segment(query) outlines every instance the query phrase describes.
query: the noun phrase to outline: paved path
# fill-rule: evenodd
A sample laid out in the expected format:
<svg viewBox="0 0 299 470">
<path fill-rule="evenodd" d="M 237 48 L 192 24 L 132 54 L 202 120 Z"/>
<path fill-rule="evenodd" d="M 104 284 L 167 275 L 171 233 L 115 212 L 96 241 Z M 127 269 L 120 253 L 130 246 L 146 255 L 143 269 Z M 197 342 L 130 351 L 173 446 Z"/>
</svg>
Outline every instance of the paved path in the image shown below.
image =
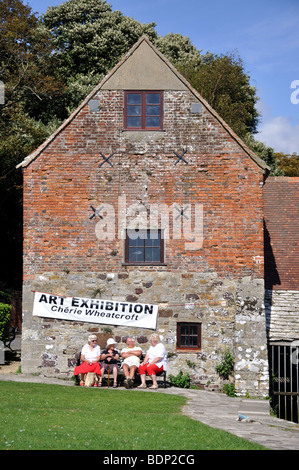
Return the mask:
<svg viewBox="0 0 299 470">
<path fill-rule="evenodd" d="M 182 389 L 172 387 L 164 389 L 160 387 L 157 391 L 148 389 L 148 393 L 161 393 L 174 394 L 185 396 L 188 400 L 186 405 L 183 409 L 184 413 L 194 419 L 215 428 L 221 429 L 253 442 L 263 445 L 269 449 L 278 450 L 299 450 L 299 425 L 294 423 L 276 418 L 270 416 L 269 403 L 265 400 L 251 400 L 239 398 L 232 398 L 220 393 L 189 389 Z M 56 379 L 20 374 L 6 374 L 2 371 L 0 374 L 0 380 L 22 382 L 41 383 L 74 386 L 74 382 Z M 238 421 L 239 414 L 247 416 L 247 421 Z M 95 389 L 95 393 L 100 393 L 100 389 Z M 138 393 L 138 389 L 133 390 Z"/>
<path fill-rule="evenodd" d="M 212 427 L 224 430 L 250 441 L 263 445 L 269 449 L 278 450 L 299 450 L 299 425 L 294 423 L 276 418 L 270 416 L 269 402 L 265 400 L 235 398 L 229 397 L 221 393 L 204 391 L 172 389 L 166 389 L 166 393 L 174 393 L 187 397 L 188 402 L 183 411 L 188 416 Z M 247 416 L 246 421 L 238 421 L 239 415 Z"/>
</svg>

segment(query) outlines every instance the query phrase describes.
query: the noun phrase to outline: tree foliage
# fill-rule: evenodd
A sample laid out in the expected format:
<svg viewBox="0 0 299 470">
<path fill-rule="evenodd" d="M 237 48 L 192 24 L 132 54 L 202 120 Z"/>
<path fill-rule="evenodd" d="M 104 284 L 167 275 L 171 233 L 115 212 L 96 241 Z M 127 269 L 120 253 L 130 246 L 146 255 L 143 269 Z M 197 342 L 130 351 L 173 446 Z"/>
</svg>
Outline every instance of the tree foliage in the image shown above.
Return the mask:
<svg viewBox="0 0 299 470">
<path fill-rule="evenodd" d="M 5 342 L 8 338 L 8 330 L 11 314 L 11 305 L 2 303 L 0 303 L 0 341 Z"/>
<path fill-rule="evenodd" d="M 209 53 L 201 56 L 201 61 L 198 65 L 193 62 L 182 64 L 178 67 L 191 84 L 206 100 L 230 126 L 240 137 L 244 137 L 248 133 L 255 133 L 258 122 L 258 113 L 255 107 L 257 100 L 255 87 L 250 85 L 250 79 L 249 75 L 245 73 L 245 67 L 241 58 L 234 53 L 223 55 L 216 55 Z"/>
<path fill-rule="evenodd" d="M 283 170 L 279 167 L 278 163 L 274 149 L 259 141 L 255 139 L 253 135 L 248 133 L 244 136 L 243 140 L 251 150 L 263 159 L 269 167 L 271 176 L 283 176 L 284 174 Z"/>
<path fill-rule="evenodd" d="M 16 288 L 20 286 L 22 272 L 22 172 L 16 169 L 16 165 L 27 155 L 33 151 L 49 134 L 49 127 L 39 119 L 42 104 L 61 93 L 62 85 L 54 71 L 54 67 L 52 55 L 51 37 L 42 27 L 41 21 L 32 13 L 31 8 L 25 5 L 19 0 L 2 0 L 0 7 L 0 80 L 4 83 L 5 99 L 4 104 L 0 105 L 0 199 L 1 237 L 0 254 L 2 270 L 0 276 L 7 284 Z"/>
<path fill-rule="evenodd" d="M 5 85 L 5 103 L 2 107 L 2 112 L 5 107 L 11 106 L 28 98 L 42 100 L 43 96 L 52 95 L 60 91 L 62 85 L 57 81 L 57 76 L 53 77 L 52 74 L 55 68 L 51 54 L 52 50 L 51 37 L 38 18 L 31 12 L 31 8 L 23 3 L 19 0 L 2 0 L 0 5 L 0 79 Z"/>
<path fill-rule="evenodd" d="M 295 153 L 291 155 L 282 153 L 275 153 L 275 155 L 277 162 L 279 168 L 284 175 L 290 177 L 299 177 L 299 154 Z"/>
<path fill-rule="evenodd" d="M 251 86 L 249 77 L 245 72 L 245 68 L 241 58 L 234 54 L 217 56 L 210 53 L 202 55 L 200 51 L 191 43 L 190 39 L 179 34 L 169 33 L 164 36 L 158 36 L 155 30 L 155 23 L 141 24 L 137 21 L 124 15 L 119 11 L 112 11 L 111 6 L 103 0 L 69 0 L 56 7 L 49 8 L 44 17 L 44 24 L 48 31 L 53 37 L 55 48 L 55 57 L 63 74 L 67 79 L 69 87 L 67 102 L 68 110 L 73 109 L 99 81 L 121 58 L 138 39 L 143 34 L 147 34 L 151 40 L 159 49 L 181 72 L 221 116 L 241 137 L 250 132 L 255 132 L 258 120 L 258 115 L 255 106 L 257 100 L 255 88 Z"/>
<path fill-rule="evenodd" d="M 202 60 L 200 52 L 202 51 L 197 50 L 188 37 L 179 34 L 169 33 L 164 36 L 159 36 L 155 39 L 153 41 L 160 51 L 169 59 L 171 63 L 181 68 L 183 73 L 187 67 L 198 67 L 201 63 Z"/>
<path fill-rule="evenodd" d="M 112 11 L 111 6 L 102 0 L 69 0 L 56 7 L 49 8 L 44 16 L 44 24 L 54 37 L 55 53 L 65 76 L 86 75 L 92 71 L 98 74 L 106 74 L 139 38 L 142 34 L 146 34 L 153 39 L 156 35 L 153 23 L 143 25 L 131 18 L 125 16 L 119 11 Z"/>
</svg>

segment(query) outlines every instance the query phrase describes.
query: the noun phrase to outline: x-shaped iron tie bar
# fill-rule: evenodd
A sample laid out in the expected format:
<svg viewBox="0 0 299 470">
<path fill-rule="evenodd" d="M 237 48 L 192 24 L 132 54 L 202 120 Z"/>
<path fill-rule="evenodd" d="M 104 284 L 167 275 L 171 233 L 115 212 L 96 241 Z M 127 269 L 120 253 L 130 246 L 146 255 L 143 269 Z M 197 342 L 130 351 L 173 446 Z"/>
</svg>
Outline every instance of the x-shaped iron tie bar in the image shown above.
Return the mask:
<svg viewBox="0 0 299 470">
<path fill-rule="evenodd" d="M 186 162 L 184 163 L 188 164 L 188 161 L 187 161 L 183 158 L 184 156 L 187 152 L 187 150 L 184 150 L 182 154 L 183 155 L 179 155 L 177 152 L 173 151 L 173 152 L 178 158 L 178 159 L 175 163 L 176 166 L 178 162 L 181 161 Z"/>
<path fill-rule="evenodd" d="M 106 161 L 112 168 L 113 166 L 113 164 L 108 160 L 116 153 L 114 152 L 112 153 L 107 157 L 106 158 L 104 154 L 100 152 L 101 157 L 102 155 L 103 160 L 104 161 L 99 164 L 99 169 Z"/>
<path fill-rule="evenodd" d="M 178 220 L 179 217 L 182 216 L 186 218 L 188 220 L 190 219 L 183 213 L 188 209 L 189 205 L 186 206 L 186 207 L 182 209 L 182 210 L 175 206 L 175 208 L 179 213 L 179 214 L 176 218 L 175 220 Z"/>
<path fill-rule="evenodd" d="M 90 220 L 96 217 L 97 215 L 100 219 L 104 219 L 103 218 L 102 214 L 101 216 L 100 213 L 103 208 L 103 206 L 98 209 L 96 209 L 92 206 L 90 206 L 91 208 L 94 212 L 90 218 Z"/>
</svg>

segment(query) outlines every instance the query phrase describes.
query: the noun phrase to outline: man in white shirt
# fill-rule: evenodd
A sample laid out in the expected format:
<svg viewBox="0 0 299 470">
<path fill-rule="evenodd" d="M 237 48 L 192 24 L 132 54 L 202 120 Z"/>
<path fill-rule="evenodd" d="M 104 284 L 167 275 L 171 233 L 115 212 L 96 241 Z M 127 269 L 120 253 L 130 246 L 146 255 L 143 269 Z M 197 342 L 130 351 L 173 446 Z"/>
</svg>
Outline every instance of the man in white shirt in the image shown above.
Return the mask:
<svg viewBox="0 0 299 470">
<path fill-rule="evenodd" d="M 134 378 L 136 371 L 140 364 L 140 358 L 142 354 L 142 350 L 139 346 L 135 346 L 135 341 L 133 337 L 128 337 L 126 343 L 127 347 L 122 349 L 121 355 L 124 360 L 122 365 L 125 377 L 125 387 L 130 388 L 133 386 Z"/>
</svg>

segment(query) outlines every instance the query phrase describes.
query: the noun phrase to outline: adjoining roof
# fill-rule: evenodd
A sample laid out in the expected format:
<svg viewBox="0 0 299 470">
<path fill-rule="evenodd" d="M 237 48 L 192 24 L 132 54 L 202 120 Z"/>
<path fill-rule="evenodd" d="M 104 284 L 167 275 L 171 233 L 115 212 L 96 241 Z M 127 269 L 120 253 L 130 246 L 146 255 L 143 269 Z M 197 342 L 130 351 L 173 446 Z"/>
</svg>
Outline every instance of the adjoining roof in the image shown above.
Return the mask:
<svg viewBox="0 0 299 470">
<path fill-rule="evenodd" d="M 299 177 L 268 177 L 264 186 L 264 208 L 265 228 L 264 232 L 265 238 L 265 285 L 267 289 L 299 290 L 299 183 Z"/>
<path fill-rule="evenodd" d="M 257 164 L 259 168 L 266 172 L 270 170 L 266 163 L 249 148 L 237 135 L 219 115 L 208 103 L 190 84 L 178 71 L 170 62 L 150 41 L 146 35 L 143 35 L 128 52 L 92 91 L 54 133 L 33 152 L 22 161 L 16 168 L 25 167 L 31 163 L 55 138 L 77 115 L 81 110 L 94 96 L 101 88 L 105 88 L 105 86 L 110 79 L 113 80 L 116 76 L 118 71 L 130 58 L 144 41 L 151 49 L 163 62 L 170 72 L 174 73 L 176 80 L 180 82 L 182 87 L 186 87 L 195 97 L 216 119 L 249 157 Z"/>
</svg>

